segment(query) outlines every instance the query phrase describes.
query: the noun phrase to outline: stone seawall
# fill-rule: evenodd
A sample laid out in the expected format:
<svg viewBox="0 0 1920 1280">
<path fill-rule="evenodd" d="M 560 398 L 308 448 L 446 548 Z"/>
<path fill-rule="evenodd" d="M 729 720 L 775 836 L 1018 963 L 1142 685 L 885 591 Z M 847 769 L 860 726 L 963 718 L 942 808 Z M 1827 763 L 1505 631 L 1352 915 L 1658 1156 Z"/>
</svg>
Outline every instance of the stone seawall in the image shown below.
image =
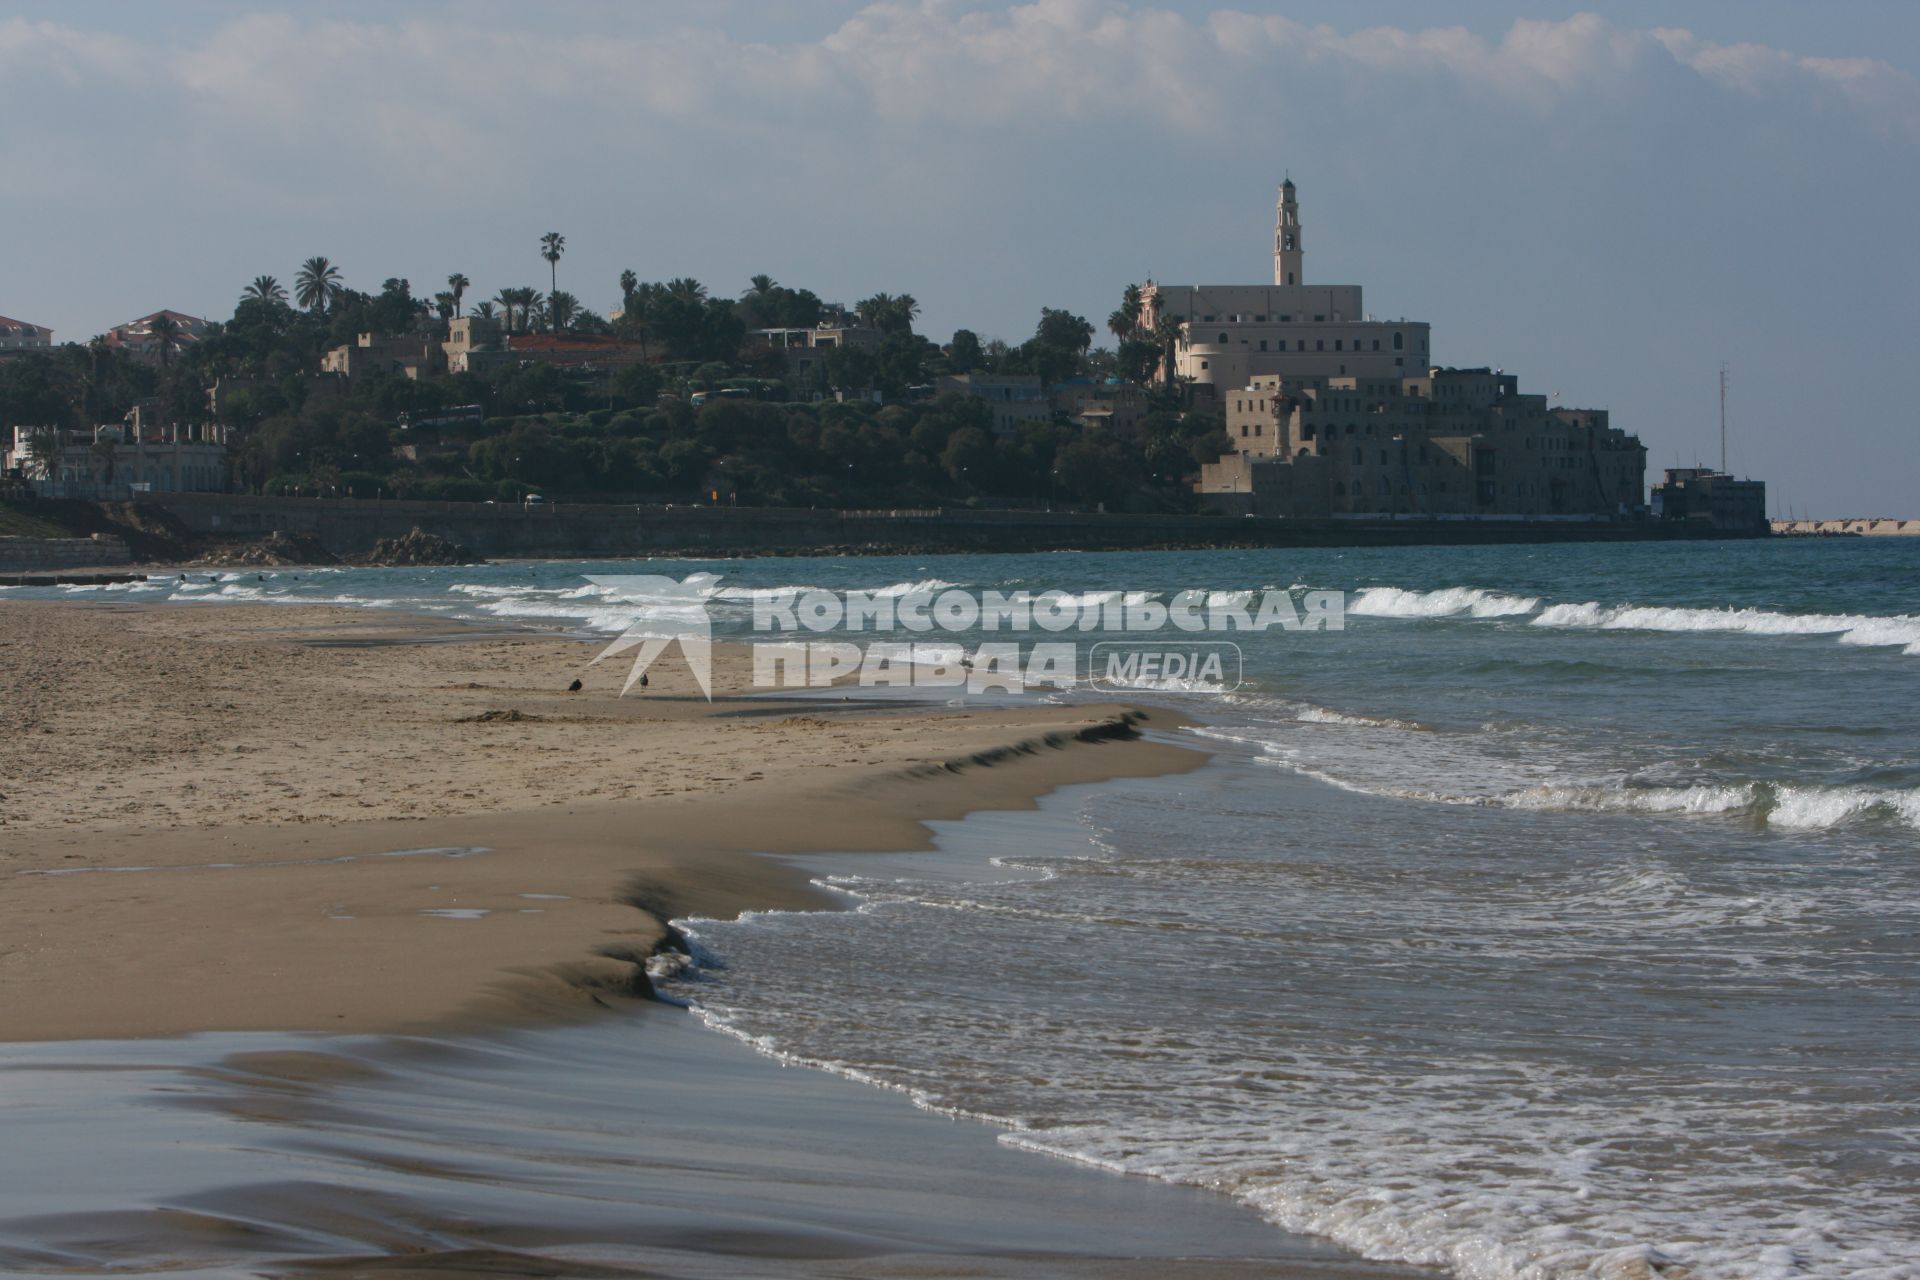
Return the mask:
<svg viewBox="0 0 1920 1280">
<path fill-rule="evenodd" d="M 117 537 L 96 534 L 86 538 L 0 537 L 0 572 L 31 573 L 77 568 L 125 565 L 133 562 L 127 543 Z"/>
<path fill-rule="evenodd" d="M 198 494 L 141 494 L 136 505 L 159 507 L 193 536 L 253 541 L 276 533 L 311 536 L 332 555 L 364 554 L 381 538 L 402 537 L 413 527 L 452 540 L 487 558 L 612 558 L 680 553 L 713 557 L 749 554 L 999 552 L 1225 547 L 1644 540 L 1717 535 L 1675 522 L 1476 521 L 1446 520 L 1317 521 L 1239 518 L 1220 515 L 1107 515 L 1021 511 L 864 511 L 560 503 L 535 505 L 380 500 L 267 498 Z"/>
</svg>

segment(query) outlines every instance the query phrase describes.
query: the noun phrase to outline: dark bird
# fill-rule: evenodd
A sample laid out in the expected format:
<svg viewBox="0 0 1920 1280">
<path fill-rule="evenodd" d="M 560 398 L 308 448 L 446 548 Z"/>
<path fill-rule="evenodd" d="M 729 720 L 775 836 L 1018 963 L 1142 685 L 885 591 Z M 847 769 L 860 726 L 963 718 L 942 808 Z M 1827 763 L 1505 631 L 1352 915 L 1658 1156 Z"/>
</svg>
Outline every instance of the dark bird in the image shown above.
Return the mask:
<svg viewBox="0 0 1920 1280">
<path fill-rule="evenodd" d="M 639 684 L 643 689 L 647 687 L 649 683 L 648 675 L 642 674 L 639 680 Z"/>
<path fill-rule="evenodd" d="M 583 689 L 582 681 L 576 678 L 571 683 L 568 687 L 568 692 L 573 693 L 577 693 Z"/>
</svg>

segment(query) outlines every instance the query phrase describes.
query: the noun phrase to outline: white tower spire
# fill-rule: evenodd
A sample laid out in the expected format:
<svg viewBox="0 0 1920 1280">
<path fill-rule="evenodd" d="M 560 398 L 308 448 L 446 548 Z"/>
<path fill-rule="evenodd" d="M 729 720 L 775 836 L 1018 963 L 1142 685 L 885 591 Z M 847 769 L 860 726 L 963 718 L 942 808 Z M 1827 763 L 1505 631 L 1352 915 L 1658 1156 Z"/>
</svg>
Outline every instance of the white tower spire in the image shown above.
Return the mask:
<svg viewBox="0 0 1920 1280">
<path fill-rule="evenodd" d="M 1276 285 L 1289 286 L 1303 284 L 1301 228 L 1295 187 L 1289 176 L 1281 185 L 1277 210 L 1274 259 L 1274 281 Z"/>
</svg>

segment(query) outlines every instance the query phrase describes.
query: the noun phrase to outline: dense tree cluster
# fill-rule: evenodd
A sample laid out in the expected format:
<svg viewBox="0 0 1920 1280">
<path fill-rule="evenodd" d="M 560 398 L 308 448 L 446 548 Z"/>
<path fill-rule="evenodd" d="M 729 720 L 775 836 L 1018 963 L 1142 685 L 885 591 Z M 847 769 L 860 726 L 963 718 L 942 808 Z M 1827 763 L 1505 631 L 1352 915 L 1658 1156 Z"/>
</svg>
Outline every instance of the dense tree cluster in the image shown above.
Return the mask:
<svg viewBox="0 0 1920 1280">
<path fill-rule="evenodd" d="M 1015 346 L 961 329 L 943 347 L 914 332 L 919 305 L 911 295 L 879 293 L 847 307 L 756 275 L 738 298 L 716 296 L 690 277 L 648 282 L 622 272 L 620 310 L 609 323 L 556 286 L 564 239 L 553 232 L 540 241 L 550 288 L 510 287 L 470 307 L 471 280 L 456 272 L 430 299 L 416 296 L 408 279 L 391 277 L 373 294 L 348 288 L 337 265 L 321 256 L 303 262 L 290 289 L 269 275 L 245 287 L 231 317 L 191 343 L 159 332 L 159 359 L 142 362 L 100 340 L 0 362 L 0 424 L 55 428 L 116 421 L 141 400 L 172 422 L 192 426 L 209 418 L 207 389 L 224 379 L 219 403 L 241 485 L 262 491 L 510 500 L 533 490 L 583 500 L 729 501 L 773 505 L 1099 505 L 1115 511 L 1189 507 L 1184 478 L 1228 446 L 1218 419 L 1184 413 L 1171 397 L 1130 428 L 1084 431 L 1060 418 L 996 435 L 987 402 L 932 390 L 942 373 L 1036 374 L 1048 386 L 1075 377 L 1149 379 L 1166 336 L 1140 332 L 1135 291 L 1109 321 L 1118 349 L 1093 349 L 1094 325 L 1065 310 L 1043 309 L 1032 337 Z M 495 319 L 509 334 L 539 331 L 610 333 L 640 344 L 647 359 L 608 379 L 530 363 L 416 381 L 397 374 L 359 375 L 350 387 L 315 377 L 323 352 L 366 333 L 437 341 L 465 313 Z M 857 325 L 879 332 L 878 343 L 841 345 L 791 383 L 781 351 L 747 340 L 751 330 Z"/>
</svg>

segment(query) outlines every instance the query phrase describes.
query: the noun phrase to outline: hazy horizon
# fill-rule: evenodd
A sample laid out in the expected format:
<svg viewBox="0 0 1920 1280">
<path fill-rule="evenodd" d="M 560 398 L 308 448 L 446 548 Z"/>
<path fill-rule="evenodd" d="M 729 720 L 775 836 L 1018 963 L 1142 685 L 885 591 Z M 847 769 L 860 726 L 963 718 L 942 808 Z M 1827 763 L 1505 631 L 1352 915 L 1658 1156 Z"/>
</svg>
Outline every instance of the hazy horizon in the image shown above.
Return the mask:
<svg viewBox="0 0 1920 1280">
<path fill-rule="evenodd" d="M 20 3 L 0 23 L 0 66 L 16 116 L 0 142 L 10 175 L 12 252 L 0 282 L 0 312 L 77 341 L 163 306 L 220 320 L 256 274 L 290 281 L 301 258 L 325 253 L 360 290 L 401 275 L 428 296 L 455 270 L 471 277 L 470 300 L 548 279 L 538 236 L 566 234 L 559 284 L 602 312 L 618 304 L 617 274 L 699 277 L 715 293 L 737 295 L 755 272 L 847 302 L 883 289 L 920 300 L 920 332 L 944 342 L 958 326 L 1018 341 L 1045 306 L 1070 308 L 1102 327 L 1126 282 L 1256 283 L 1269 279 L 1274 189 L 1285 171 L 1300 185 L 1308 281 L 1364 284 L 1372 313 L 1431 321 L 1437 363 L 1500 366 L 1560 404 L 1603 406 L 1649 446 L 1649 469 L 1718 458 L 1717 369 L 1731 365 L 1732 469 L 1767 480 L 1776 512 L 1920 516 L 1913 412 L 1901 381 L 1918 258 L 1907 226 L 1920 146 L 1920 12 L 1890 3 L 1816 9 L 1784 3 L 1615 4 L 1603 18 L 1560 3 L 1415 4 L 852 3 L 667 5 L 340 4 L 324 10 L 188 1 L 162 11 Z"/>
</svg>

